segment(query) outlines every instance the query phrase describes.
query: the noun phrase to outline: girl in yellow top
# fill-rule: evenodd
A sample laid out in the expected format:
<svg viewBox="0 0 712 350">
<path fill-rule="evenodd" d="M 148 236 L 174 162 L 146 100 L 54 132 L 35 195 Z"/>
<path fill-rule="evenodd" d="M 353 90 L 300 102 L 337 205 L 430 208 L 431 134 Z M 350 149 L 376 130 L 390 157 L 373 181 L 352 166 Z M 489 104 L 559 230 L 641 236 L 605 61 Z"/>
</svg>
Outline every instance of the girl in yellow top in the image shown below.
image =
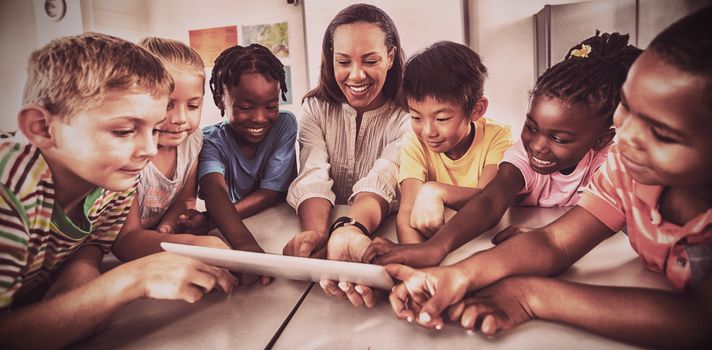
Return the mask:
<svg viewBox="0 0 712 350">
<path fill-rule="evenodd" d="M 410 58 L 406 65 L 403 86 L 403 95 L 406 99 L 412 122 L 413 133 L 406 137 L 401 153 L 399 176 L 398 180 L 401 186 L 401 203 L 397 218 L 397 234 L 399 243 L 419 243 L 431 236 L 444 224 L 444 206 L 458 209 L 493 179 L 504 153 L 511 144 L 511 133 L 510 128 L 498 125 L 482 117 L 487 110 L 488 100 L 483 94 L 483 85 L 487 72 L 478 54 L 464 45 L 442 40 Z"/>
</svg>

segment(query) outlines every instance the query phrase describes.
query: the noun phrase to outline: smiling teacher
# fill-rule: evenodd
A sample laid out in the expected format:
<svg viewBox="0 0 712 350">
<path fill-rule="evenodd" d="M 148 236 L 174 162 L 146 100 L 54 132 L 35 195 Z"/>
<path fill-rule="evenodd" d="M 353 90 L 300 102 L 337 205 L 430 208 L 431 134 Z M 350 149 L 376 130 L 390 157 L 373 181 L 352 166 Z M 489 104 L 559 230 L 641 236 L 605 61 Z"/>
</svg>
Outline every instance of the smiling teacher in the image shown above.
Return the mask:
<svg viewBox="0 0 712 350">
<path fill-rule="evenodd" d="M 328 259 L 360 262 L 365 250 L 371 242 L 370 236 L 397 204 L 397 177 L 402 136 L 411 129 L 407 113 L 396 100 L 401 85 L 404 61 L 398 33 L 391 18 L 378 7 L 357 3 L 339 12 L 327 27 L 323 40 L 320 80 L 318 86 L 304 97 L 299 125 L 300 173 L 289 188 L 287 200 L 297 211 L 302 229 L 284 248 L 284 254 L 299 256 L 323 256 L 325 247 Z M 347 297 L 353 304 L 373 306 L 376 300 L 368 287 L 341 283 L 338 289 L 332 281 L 322 281 L 322 288 L 330 295 Z M 328 222 L 334 204 L 349 204 L 348 215 Z"/>
</svg>

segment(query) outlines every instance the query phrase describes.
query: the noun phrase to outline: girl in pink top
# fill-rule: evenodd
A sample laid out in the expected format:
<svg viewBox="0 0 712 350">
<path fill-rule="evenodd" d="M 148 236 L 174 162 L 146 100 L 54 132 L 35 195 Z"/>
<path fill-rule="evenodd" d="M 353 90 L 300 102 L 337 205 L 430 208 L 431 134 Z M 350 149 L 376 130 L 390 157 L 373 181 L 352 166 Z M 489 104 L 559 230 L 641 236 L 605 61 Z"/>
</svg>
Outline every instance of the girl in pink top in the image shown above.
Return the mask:
<svg viewBox="0 0 712 350">
<path fill-rule="evenodd" d="M 423 267 L 438 265 L 447 254 L 496 225 L 511 205 L 550 206 L 574 205 L 578 200 L 578 193 L 590 180 L 594 172 L 604 160 L 615 131 L 611 128 L 613 113 L 620 99 L 619 92 L 629 67 L 642 51 L 628 44 L 628 35 L 597 33 L 570 50 L 565 60 L 548 69 L 538 80 L 531 94 L 530 102 L 520 140 L 506 152 L 494 178 L 481 192 L 470 199 L 451 220 L 441 227 L 432 238 L 422 243 L 396 246 L 382 238 L 375 240 L 368 253 L 376 256 L 375 263 L 402 263 L 410 266 Z M 506 230 L 522 230 L 516 226 Z"/>
<path fill-rule="evenodd" d="M 712 105 L 709 100 L 712 89 L 712 7 L 707 7 L 673 24 L 655 38 L 648 49 L 634 63 L 621 90 L 621 101 L 614 116 L 619 142 L 613 146 L 605 166 L 597 172 L 579 204 L 555 222 L 541 229 L 512 237 L 493 248 L 479 253 L 455 265 L 418 271 L 398 264 L 385 267 L 393 276 L 404 281 L 391 294 L 391 304 L 400 318 L 412 318 L 427 328 L 442 327 L 441 312 L 450 304 L 448 315 L 465 327 L 491 335 L 535 318 L 564 323 L 646 347 L 687 348 L 710 348 L 712 341 L 712 140 Z M 650 269 L 664 274 L 677 291 L 667 291 L 634 287 L 589 285 L 541 277 L 562 272 L 602 241 L 625 226 L 632 246 Z M 463 300 L 466 292 L 474 293 Z M 413 297 L 418 303 L 409 302 Z"/>
</svg>

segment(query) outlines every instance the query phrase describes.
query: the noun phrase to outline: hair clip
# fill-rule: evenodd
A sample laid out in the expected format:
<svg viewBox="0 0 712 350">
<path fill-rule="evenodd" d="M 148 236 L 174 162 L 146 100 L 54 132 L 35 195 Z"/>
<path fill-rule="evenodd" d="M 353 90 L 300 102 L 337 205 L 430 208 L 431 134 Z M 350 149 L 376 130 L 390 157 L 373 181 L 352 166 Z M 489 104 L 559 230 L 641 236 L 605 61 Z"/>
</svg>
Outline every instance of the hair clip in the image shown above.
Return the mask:
<svg viewBox="0 0 712 350">
<path fill-rule="evenodd" d="M 591 46 L 584 44 L 582 44 L 580 49 L 575 49 L 571 50 L 570 55 L 571 56 L 583 58 L 587 58 L 588 57 L 590 52 L 591 52 Z"/>
</svg>

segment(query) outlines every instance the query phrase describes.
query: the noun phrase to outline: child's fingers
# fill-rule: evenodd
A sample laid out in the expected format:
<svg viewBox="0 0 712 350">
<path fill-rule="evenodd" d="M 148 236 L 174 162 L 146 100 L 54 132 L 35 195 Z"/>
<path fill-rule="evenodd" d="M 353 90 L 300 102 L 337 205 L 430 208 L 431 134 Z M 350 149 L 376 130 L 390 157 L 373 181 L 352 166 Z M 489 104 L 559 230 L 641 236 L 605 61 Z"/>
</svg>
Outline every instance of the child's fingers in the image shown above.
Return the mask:
<svg viewBox="0 0 712 350">
<path fill-rule="evenodd" d="M 415 274 L 419 272 L 414 269 L 404 265 L 398 264 L 389 264 L 384 266 L 386 270 L 392 277 L 402 281 L 405 281 L 412 277 Z"/>
<path fill-rule="evenodd" d="M 320 281 L 320 285 L 322 289 L 327 295 L 332 296 L 339 297 L 343 297 L 346 295 L 335 285 L 334 281 L 323 279 L 321 280 Z"/>
<path fill-rule="evenodd" d="M 352 283 L 342 281 L 338 283 L 338 287 L 346 294 L 346 296 L 352 304 L 357 307 L 360 307 L 364 305 L 364 301 L 358 293 L 354 289 Z"/>
<path fill-rule="evenodd" d="M 209 274 L 214 278 L 216 283 L 220 286 L 223 291 L 227 292 L 231 292 L 233 288 L 237 283 L 237 278 L 229 271 L 225 269 L 205 264 L 201 264 L 203 265 L 198 266 L 198 269 Z"/>
<path fill-rule="evenodd" d="M 492 309 L 481 303 L 474 302 L 467 305 L 462 315 L 460 323 L 464 328 L 479 331 L 488 336 L 494 335 L 501 328 L 499 322 Z"/>
<path fill-rule="evenodd" d="M 233 291 L 234 287 L 238 282 L 237 278 L 231 273 L 227 270 L 223 269 L 219 269 L 216 276 L 218 285 L 219 283 L 221 289 L 227 293 L 231 293 Z"/>
<path fill-rule="evenodd" d="M 392 288 L 389 298 L 389 302 L 394 312 L 399 319 L 406 319 L 411 323 L 414 317 L 413 312 L 406 307 L 406 303 L 409 297 L 408 291 L 402 283 Z"/>
<path fill-rule="evenodd" d="M 294 251 L 294 239 L 290 239 L 284 247 L 282 253 L 284 255 L 291 256 L 295 256 Z"/>
<path fill-rule="evenodd" d="M 251 285 L 255 283 L 259 279 L 258 276 L 252 275 L 253 274 L 242 273 L 240 279 L 243 285 Z"/>
<path fill-rule="evenodd" d="M 217 281 L 215 275 L 209 272 L 198 271 L 190 276 L 190 283 L 198 287 L 200 287 L 203 292 L 206 293 L 210 292 L 214 287 Z"/>
<path fill-rule="evenodd" d="M 456 321 L 461 318 L 463 313 L 465 309 L 465 302 L 461 301 L 449 306 L 446 311 L 447 315 L 447 318 L 451 321 Z"/>
<path fill-rule="evenodd" d="M 157 229 L 158 232 L 168 234 L 173 233 L 173 229 L 171 225 L 165 224 L 164 225 L 160 225 Z"/>
<path fill-rule="evenodd" d="M 417 316 L 416 321 L 418 324 L 426 328 L 433 329 L 438 329 L 438 330 L 443 328 L 444 322 L 440 314 L 435 314 L 426 312 L 421 309 Z"/>
<path fill-rule="evenodd" d="M 480 315 L 484 316 L 485 309 L 475 302 L 468 302 L 464 307 L 462 314 L 460 318 L 460 323 L 463 328 L 474 330 L 476 331 L 480 329 L 482 319 Z M 479 317 L 479 322 L 477 321 Z"/>
<path fill-rule="evenodd" d="M 481 329 L 482 333 L 488 336 L 492 336 L 496 334 L 500 327 L 499 326 L 497 318 L 492 314 L 486 314 L 482 322 Z"/>
<path fill-rule="evenodd" d="M 440 316 L 443 311 L 448 305 L 446 301 L 436 293 L 429 299 L 423 303 L 418 317 L 418 322 L 422 325 L 431 328 L 440 324 L 441 327 L 443 322 Z"/>
<path fill-rule="evenodd" d="M 364 253 L 362 258 L 364 262 L 375 262 L 374 259 L 375 257 L 376 259 L 382 255 L 387 253 L 391 251 L 393 245 L 383 242 L 379 236 L 368 246 Z"/>
<path fill-rule="evenodd" d="M 431 237 L 436 234 L 439 230 L 444 224 L 444 220 L 441 216 L 439 219 L 429 223 L 425 229 L 428 235 L 428 237 Z"/>
<path fill-rule="evenodd" d="M 313 241 L 309 240 L 303 240 L 299 245 L 298 250 L 297 252 L 299 257 L 309 257 L 314 249 L 315 245 Z"/>
<path fill-rule="evenodd" d="M 190 303 L 194 303 L 200 300 L 204 294 L 205 291 L 201 287 L 194 285 L 188 285 L 181 289 L 178 293 L 177 297 Z"/>
<path fill-rule="evenodd" d="M 365 305 L 369 308 L 371 308 L 375 306 L 377 302 L 377 296 L 371 288 L 367 286 L 363 285 L 358 285 L 358 284 L 353 287 L 363 300 Z"/>
</svg>

